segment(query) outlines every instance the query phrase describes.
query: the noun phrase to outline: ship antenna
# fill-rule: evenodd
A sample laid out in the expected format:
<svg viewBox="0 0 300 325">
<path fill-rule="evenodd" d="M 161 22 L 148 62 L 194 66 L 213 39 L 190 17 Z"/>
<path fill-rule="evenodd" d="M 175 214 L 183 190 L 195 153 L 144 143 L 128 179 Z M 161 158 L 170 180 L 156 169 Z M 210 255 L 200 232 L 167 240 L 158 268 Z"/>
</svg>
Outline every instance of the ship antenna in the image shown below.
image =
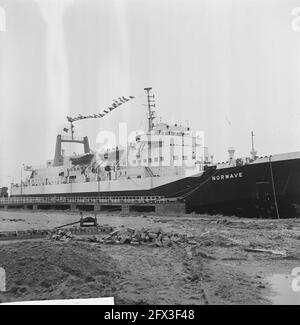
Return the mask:
<svg viewBox="0 0 300 325">
<path fill-rule="evenodd" d="M 152 108 L 155 108 L 155 105 L 154 94 L 151 95 L 150 93 L 152 89 L 152 87 L 147 87 L 149 88 L 144 88 L 145 92 L 146 90 L 147 97 L 148 115 L 148 132 L 150 132 L 153 128 L 153 121 L 155 118 L 155 110 Z"/>
<path fill-rule="evenodd" d="M 257 159 L 256 158 L 257 151 L 255 150 L 254 145 L 254 134 L 252 130 L 251 132 L 252 148 L 251 153 L 250 151 L 253 160 Z"/>
<path fill-rule="evenodd" d="M 72 140 L 74 140 L 74 125 L 72 121 L 70 123 L 70 127 Z"/>
</svg>

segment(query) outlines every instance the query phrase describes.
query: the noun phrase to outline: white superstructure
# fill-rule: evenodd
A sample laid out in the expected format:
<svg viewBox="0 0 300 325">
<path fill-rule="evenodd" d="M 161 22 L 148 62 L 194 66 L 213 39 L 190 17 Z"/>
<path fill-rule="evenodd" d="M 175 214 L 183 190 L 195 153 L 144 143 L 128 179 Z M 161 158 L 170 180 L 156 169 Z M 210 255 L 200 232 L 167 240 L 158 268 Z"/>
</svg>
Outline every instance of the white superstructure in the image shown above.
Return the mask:
<svg viewBox="0 0 300 325">
<path fill-rule="evenodd" d="M 11 187 L 11 195 L 45 195 L 77 193 L 115 192 L 146 190 L 172 182 L 183 178 L 202 173 L 204 166 L 211 163 L 207 149 L 204 145 L 203 134 L 194 132 L 187 126 L 183 126 L 179 124 L 153 123 L 154 116 L 151 115 L 151 126 L 148 131 L 137 134 L 134 140 L 125 147 L 120 146 L 96 153 L 90 150 L 87 137 L 81 138 L 74 138 L 73 134 L 69 137 L 57 136 L 55 155 L 54 160 L 48 160 L 45 167 L 27 169 L 31 174 L 20 184 L 16 184 Z M 65 142 L 83 143 L 85 153 L 80 155 L 65 156 L 61 145 Z"/>
</svg>

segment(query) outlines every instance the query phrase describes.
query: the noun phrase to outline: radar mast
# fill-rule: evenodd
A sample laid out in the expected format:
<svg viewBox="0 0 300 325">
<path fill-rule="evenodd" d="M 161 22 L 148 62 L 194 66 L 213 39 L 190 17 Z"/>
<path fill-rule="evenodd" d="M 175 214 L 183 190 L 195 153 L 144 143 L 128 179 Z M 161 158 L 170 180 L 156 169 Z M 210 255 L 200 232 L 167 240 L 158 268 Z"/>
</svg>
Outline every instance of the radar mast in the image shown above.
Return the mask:
<svg viewBox="0 0 300 325">
<path fill-rule="evenodd" d="M 155 115 L 155 111 L 156 110 L 152 109 L 156 107 L 154 97 L 155 97 L 154 94 L 151 94 L 152 87 L 147 87 L 149 88 L 144 88 L 145 92 L 146 90 L 147 97 L 148 115 L 148 132 L 152 132 L 151 131 L 153 128 L 154 124 L 153 122 L 156 116 Z"/>
</svg>

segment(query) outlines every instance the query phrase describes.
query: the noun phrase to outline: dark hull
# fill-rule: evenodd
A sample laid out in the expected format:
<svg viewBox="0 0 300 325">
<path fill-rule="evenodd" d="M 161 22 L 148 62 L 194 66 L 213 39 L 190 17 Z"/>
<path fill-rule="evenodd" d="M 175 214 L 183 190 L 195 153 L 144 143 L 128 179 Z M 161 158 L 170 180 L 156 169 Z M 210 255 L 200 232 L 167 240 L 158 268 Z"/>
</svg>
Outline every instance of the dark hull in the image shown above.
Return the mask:
<svg viewBox="0 0 300 325">
<path fill-rule="evenodd" d="M 199 213 L 233 215 L 244 217 L 273 218 L 277 218 L 300 217 L 300 159 L 284 160 L 258 163 L 220 169 L 210 169 L 200 176 L 196 177 L 188 177 L 150 190 L 140 191 L 99 192 L 101 196 L 149 196 L 182 197 L 186 202 L 186 208 L 188 213 L 194 212 Z M 78 196 L 92 196 L 97 197 L 99 193 L 77 193 Z M 74 193 L 59 193 L 55 196 L 74 196 Z"/>
<path fill-rule="evenodd" d="M 300 217 L 300 159 L 292 159 L 290 160 L 275 161 L 270 164 L 269 162 L 245 165 L 240 167 L 228 168 L 216 171 L 207 176 L 207 182 L 202 186 L 197 189 L 186 198 L 188 212 L 194 211 L 200 213 L 234 215 L 245 217 L 272 218 L 277 218 Z M 232 174 L 236 174 L 242 172 L 242 177 L 227 179 L 221 179 L 221 175 Z M 215 176 L 215 182 L 211 179 Z"/>
</svg>

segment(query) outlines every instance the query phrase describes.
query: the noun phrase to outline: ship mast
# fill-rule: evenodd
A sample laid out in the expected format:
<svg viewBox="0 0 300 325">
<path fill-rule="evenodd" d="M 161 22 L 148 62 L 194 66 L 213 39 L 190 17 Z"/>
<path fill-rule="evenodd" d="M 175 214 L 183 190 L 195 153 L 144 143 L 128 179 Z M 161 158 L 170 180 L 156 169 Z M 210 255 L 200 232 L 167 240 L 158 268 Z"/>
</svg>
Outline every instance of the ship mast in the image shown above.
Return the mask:
<svg viewBox="0 0 300 325">
<path fill-rule="evenodd" d="M 257 159 L 256 158 L 257 151 L 255 150 L 254 145 L 254 134 L 252 130 L 251 132 L 252 148 L 251 152 L 250 153 L 252 157 L 253 160 Z"/>
<path fill-rule="evenodd" d="M 148 115 L 148 132 L 152 132 L 150 131 L 152 130 L 154 125 L 153 122 L 155 118 L 155 110 L 152 108 L 155 108 L 155 105 L 154 94 L 150 94 L 152 87 L 147 87 L 149 88 L 144 88 L 145 92 L 146 90 L 147 97 Z"/>
<path fill-rule="evenodd" d="M 70 121 L 70 125 L 71 135 L 72 140 L 74 140 L 74 125 L 72 121 Z"/>
</svg>

